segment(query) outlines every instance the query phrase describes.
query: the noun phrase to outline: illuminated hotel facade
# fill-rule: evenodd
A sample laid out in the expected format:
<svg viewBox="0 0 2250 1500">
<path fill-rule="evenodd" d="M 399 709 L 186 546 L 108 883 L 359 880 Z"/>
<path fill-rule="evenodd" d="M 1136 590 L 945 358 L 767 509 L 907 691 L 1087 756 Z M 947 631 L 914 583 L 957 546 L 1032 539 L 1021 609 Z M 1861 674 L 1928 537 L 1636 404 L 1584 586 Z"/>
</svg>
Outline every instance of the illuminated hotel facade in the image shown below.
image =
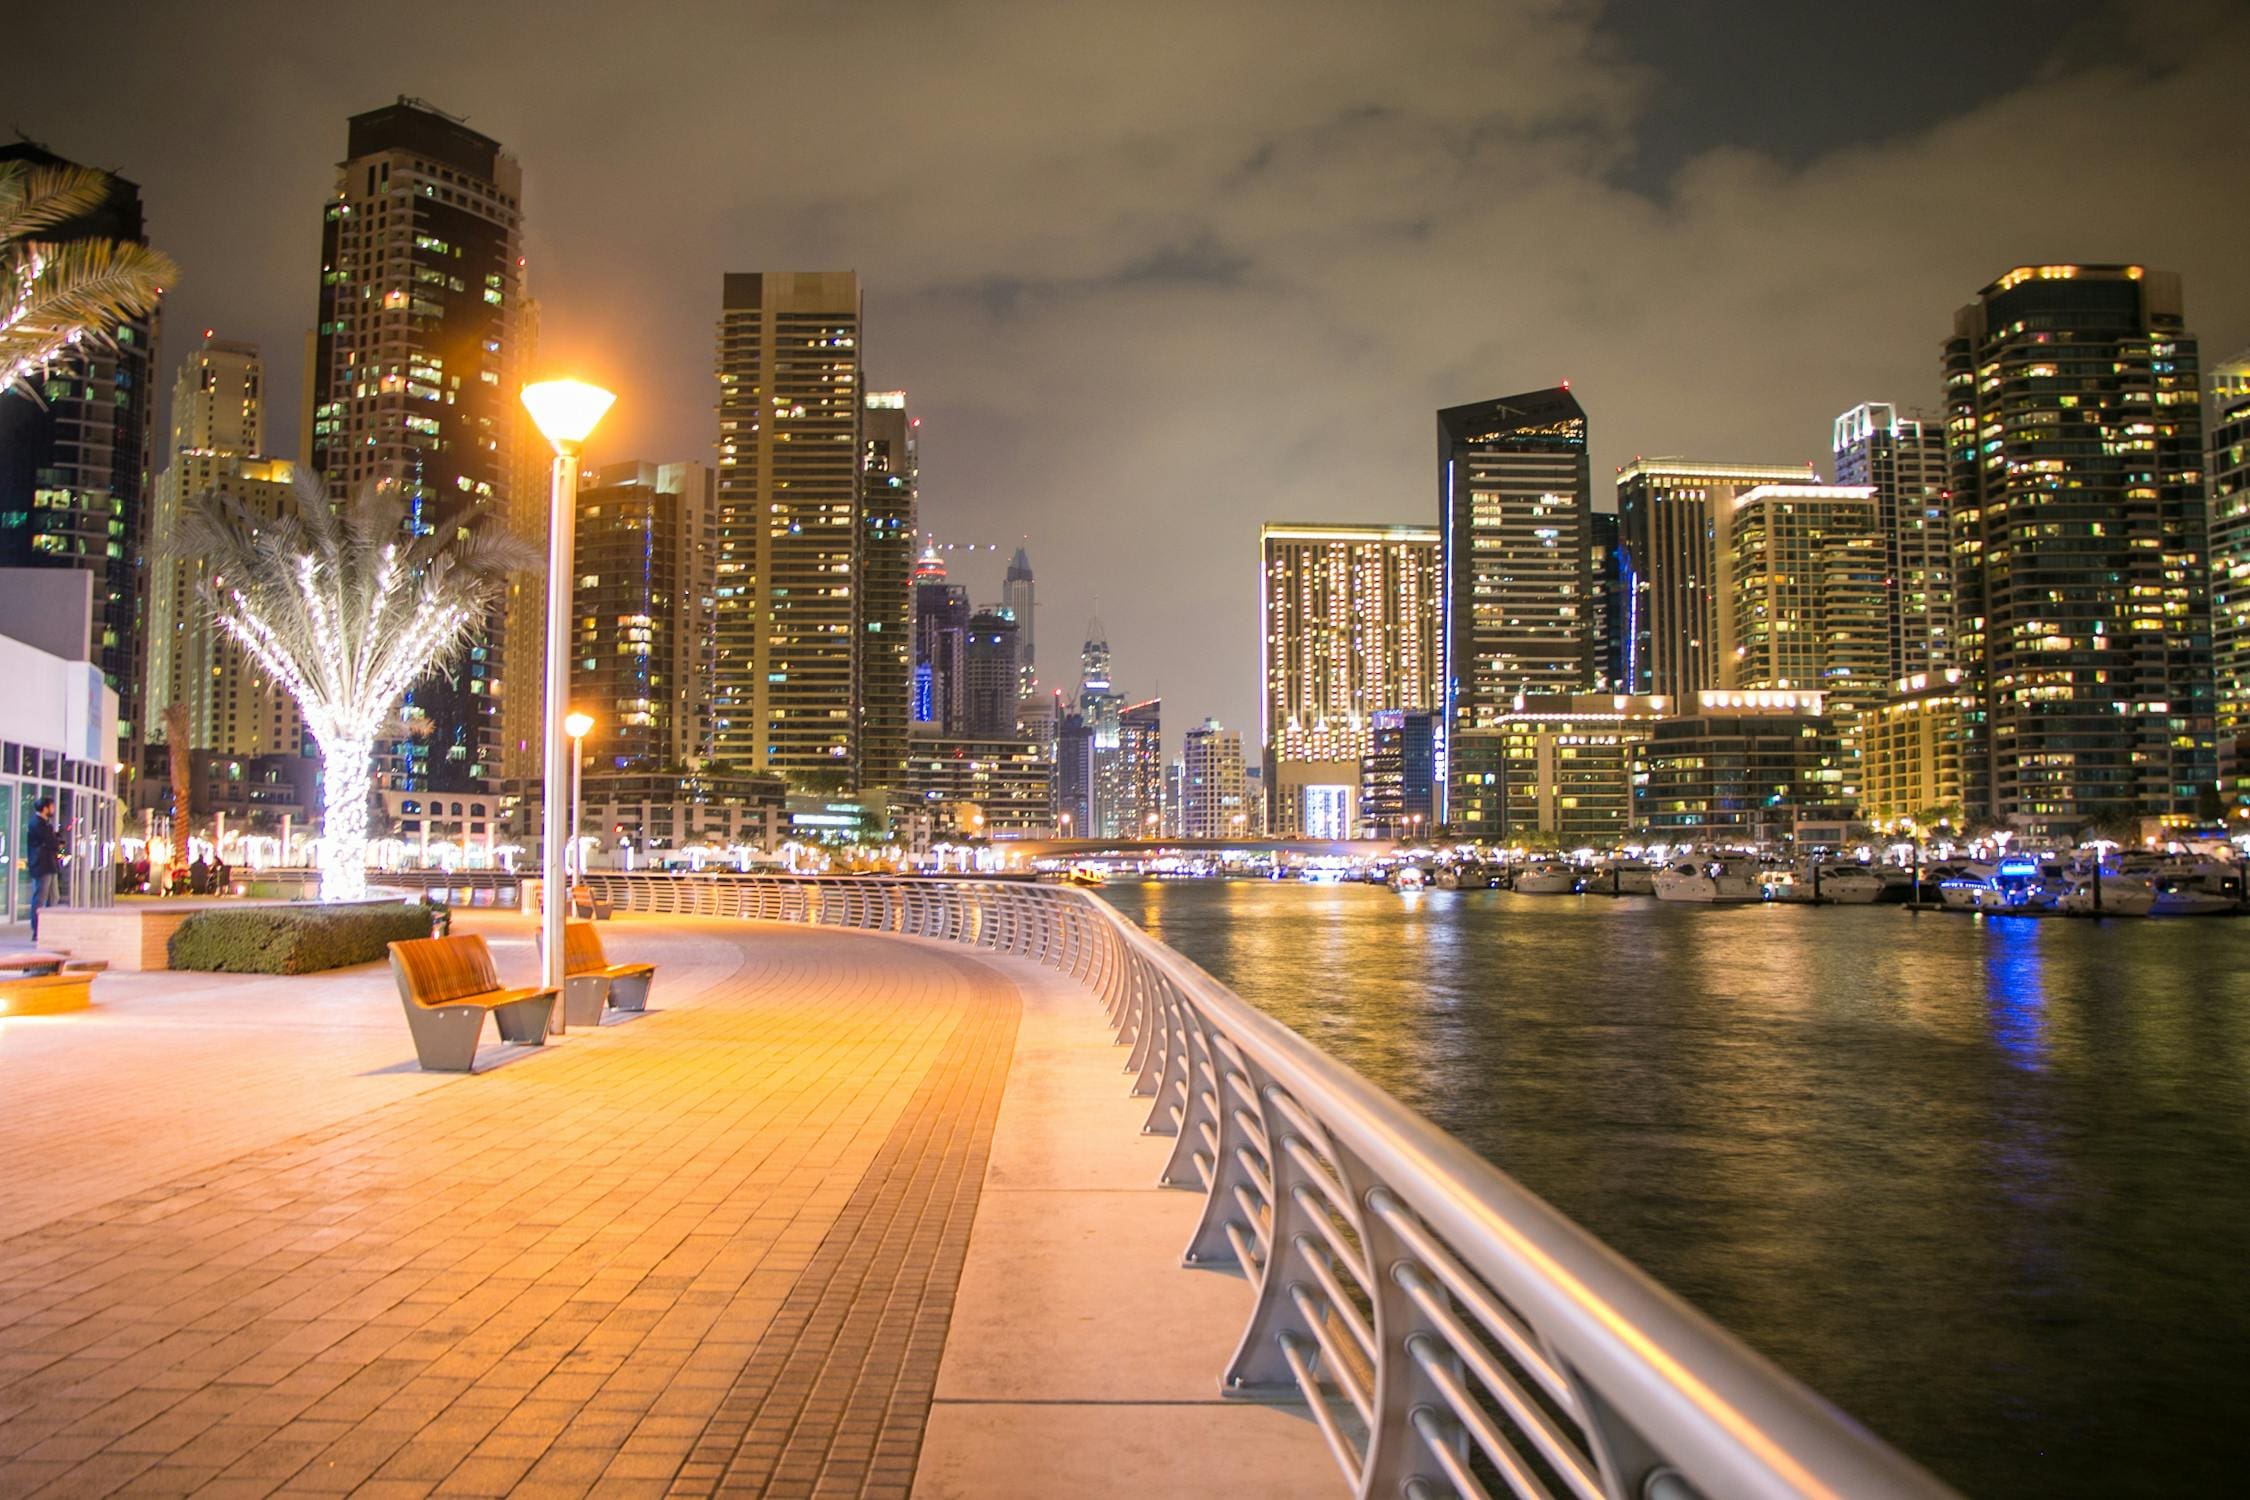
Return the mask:
<svg viewBox="0 0 2250 1500">
<path fill-rule="evenodd" d="M 1944 357 L 1960 651 L 1979 705 L 1965 778 L 1970 821 L 1988 817 L 2036 835 L 2072 833 L 2097 816 L 2122 814 L 2191 820 L 2217 775 L 2200 376 L 2196 340 L 2186 331 L 2180 277 L 2131 265 L 2017 266 L 1992 282 L 1956 314 Z"/>
<path fill-rule="evenodd" d="M 1301 788 L 1311 786 L 1355 787 L 1372 744 L 1376 714 L 1397 711 L 1434 711 L 1439 704 L 1440 534 L 1436 528 L 1389 525 L 1270 524 L 1261 528 L 1261 681 L 1263 764 L 1272 799 L 1271 826 L 1286 833 L 1309 832 Z"/>
<path fill-rule="evenodd" d="M 1818 692 L 1707 691 L 1696 694 L 1694 712 L 1657 719 L 1642 750 L 1636 801 L 1638 825 L 1648 838 L 1673 843 L 1726 844 L 1774 843 L 1793 836 L 1801 823 L 1833 827 L 1848 823 L 1854 815 L 1843 746 Z"/>
<path fill-rule="evenodd" d="M 1636 825 L 1636 786 L 1641 773 L 1641 754 L 1657 723 L 1673 710 L 1673 700 L 1659 696 L 1583 693 L 1526 700 L 1522 710 L 1500 716 L 1493 725 L 1459 734 L 1454 748 L 1459 770 L 1453 821 L 1465 837 L 1479 842 L 1500 843 L 1535 838 L 1567 847 L 1604 847 L 1624 840 Z"/>
<path fill-rule="evenodd" d="M 1943 672 L 1916 674 L 1899 680 L 1887 701 L 1861 715 L 1861 819 L 1881 830 L 1908 821 L 1931 825 L 1948 818 L 1960 830 L 1964 792 L 1964 740 L 1972 702 L 1963 672 L 1952 668 Z"/>
</svg>

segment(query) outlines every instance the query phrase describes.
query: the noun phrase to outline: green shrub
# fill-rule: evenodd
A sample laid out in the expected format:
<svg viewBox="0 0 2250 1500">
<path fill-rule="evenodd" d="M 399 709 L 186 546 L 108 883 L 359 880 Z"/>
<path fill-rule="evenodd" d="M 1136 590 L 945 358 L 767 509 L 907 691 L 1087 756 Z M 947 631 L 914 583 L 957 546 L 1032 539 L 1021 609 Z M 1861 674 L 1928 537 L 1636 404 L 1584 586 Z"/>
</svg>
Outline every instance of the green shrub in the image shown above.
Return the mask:
<svg viewBox="0 0 2250 1500">
<path fill-rule="evenodd" d="M 246 973 L 301 974 L 382 959 L 390 941 L 431 936 L 438 909 L 426 904 L 367 903 L 338 906 L 274 906 L 208 910 L 190 915 L 169 938 L 168 961 L 174 970 Z"/>
</svg>

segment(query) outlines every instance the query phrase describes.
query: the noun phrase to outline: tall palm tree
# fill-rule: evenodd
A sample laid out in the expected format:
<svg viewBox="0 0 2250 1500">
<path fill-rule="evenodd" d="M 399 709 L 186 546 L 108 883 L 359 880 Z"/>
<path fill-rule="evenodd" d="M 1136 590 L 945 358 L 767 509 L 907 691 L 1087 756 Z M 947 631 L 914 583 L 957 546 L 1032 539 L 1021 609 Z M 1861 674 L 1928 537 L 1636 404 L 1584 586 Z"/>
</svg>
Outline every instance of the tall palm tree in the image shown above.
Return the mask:
<svg viewBox="0 0 2250 1500">
<path fill-rule="evenodd" d="M 191 502 L 182 535 L 183 550 L 206 560 L 205 593 L 214 618 L 296 700 L 324 758 L 323 827 L 319 858 L 323 901 L 363 897 L 374 745 L 408 687 L 427 673 L 450 668 L 478 621 L 501 594 L 504 572 L 535 565 L 533 549 L 467 515 L 415 528 L 402 489 L 394 483 L 369 481 L 349 501 L 331 502 L 318 478 L 300 470 L 295 508 L 277 521 L 261 523 L 232 497 L 210 492 Z"/>
<path fill-rule="evenodd" d="M 0 163 L 0 395 L 16 389 L 39 399 L 34 377 L 58 356 L 84 340 L 108 341 L 119 322 L 152 312 L 160 293 L 178 279 L 178 269 L 167 256 L 136 243 L 83 236 L 56 243 L 38 237 L 100 207 L 112 189 L 109 174 L 75 165 L 36 165 L 18 161 Z"/>
</svg>

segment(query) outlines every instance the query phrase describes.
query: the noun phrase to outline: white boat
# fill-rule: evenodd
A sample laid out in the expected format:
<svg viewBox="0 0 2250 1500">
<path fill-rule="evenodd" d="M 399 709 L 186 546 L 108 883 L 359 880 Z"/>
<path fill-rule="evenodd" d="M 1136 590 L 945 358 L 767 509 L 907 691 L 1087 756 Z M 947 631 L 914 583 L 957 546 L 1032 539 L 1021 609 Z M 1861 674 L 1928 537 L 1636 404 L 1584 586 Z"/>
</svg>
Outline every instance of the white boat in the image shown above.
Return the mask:
<svg viewBox="0 0 2250 1500">
<path fill-rule="evenodd" d="M 1527 866 L 1516 874 L 1513 889 L 1520 894 L 1570 894 L 1577 892 L 1580 874 L 1576 867 L 1564 861 L 1539 861 Z"/>
<path fill-rule="evenodd" d="M 1885 880 L 1872 869 L 1855 863 L 1835 862 L 1817 865 L 1818 880 L 1803 872 L 1795 878 L 1796 900 L 1816 899 L 1837 904 L 1872 904 L 1881 899 L 1887 889 Z"/>
<path fill-rule="evenodd" d="M 2060 868 L 2048 869 L 2039 860 L 2024 856 L 2008 856 L 1997 863 L 1986 877 L 1962 876 L 1940 882 L 1941 898 L 1946 904 L 1994 914 L 2029 915 L 2055 909 L 2065 885 Z"/>
<path fill-rule="evenodd" d="M 2151 914 L 2157 895 L 2153 882 L 2144 875 L 2104 871 L 2101 875 L 2098 902 L 2093 875 L 2086 872 L 2075 872 L 2057 903 L 2061 910 L 2076 913 L 2123 917 L 2137 917 Z"/>
<path fill-rule="evenodd" d="M 1648 895 L 1653 893 L 1654 869 L 1644 861 L 1633 859 L 1615 859 L 1600 864 L 1583 882 L 1584 888 L 1593 892 L 1605 892 L 1617 895 Z"/>
<path fill-rule="evenodd" d="M 1405 865 L 1400 867 L 1391 875 L 1389 883 L 1400 892 L 1422 890 L 1429 882 L 1425 871 L 1414 865 Z"/>
<path fill-rule="evenodd" d="M 2222 891 L 2213 889 L 2199 871 L 2176 868 L 2164 870 L 2149 879 L 2154 891 L 2150 916 L 2214 915 L 2235 910 L 2240 903 Z"/>
<path fill-rule="evenodd" d="M 1765 892 L 1755 862 L 1746 856 L 1726 855 L 1674 860 L 1653 876 L 1653 893 L 1663 901 L 1708 904 L 1745 904 L 1763 901 Z"/>
</svg>

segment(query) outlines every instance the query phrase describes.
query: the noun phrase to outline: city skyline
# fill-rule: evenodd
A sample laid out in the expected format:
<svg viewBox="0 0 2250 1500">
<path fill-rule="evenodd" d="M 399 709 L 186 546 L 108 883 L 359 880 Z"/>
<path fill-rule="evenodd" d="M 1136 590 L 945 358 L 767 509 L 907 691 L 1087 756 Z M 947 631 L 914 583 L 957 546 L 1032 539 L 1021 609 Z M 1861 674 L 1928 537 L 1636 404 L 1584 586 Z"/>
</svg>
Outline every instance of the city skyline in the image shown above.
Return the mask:
<svg viewBox="0 0 2250 1500">
<path fill-rule="evenodd" d="M 782 16 L 747 15 L 765 51 L 819 58 L 850 47 L 872 72 L 865 116 L 821 152 L 769 149 L 800 85 L 728 90 L 678 43 L 593 22 L 521 39 L 480 18 L 449 18 L 456 60 L 407 63 L 354 39 L 376 22 L 297 23 L 249 6 L 191 24 L 148 11 L 146 63 L 104 55 L 148 106 L 103 117 L 82 110 L 87 75 L 67 62 L 23 85 L 15 124 L 65 156 L 114 168 L 142 186 L 152 239 L 183 262 L 183 282 L 167 301 L 166 369 L 189 328 L 261 344 L 273 370 L 272 430 L 296 430 L 303 334 L 313 317 L 311 204 L 331 191 L 340 117 L 409 93 L 464 116 L 523 162 L 529 287 L 541 304 L 541 359 L 610 383 L 623 398 L 589 460 L 707 454 L 709 312 L 721 273 L 747 265 L 828 265 L 859 271 L 887 383 L 912 390 L 924 421 L 926 530 L 1032 545 L 1044 609 L 1067 638 L 1099 592 L 1123 674 L 1195 715 L 1254 721 L 1255 656 L 1198 649 L 1210 636 L 1255 640 L 1254 602 L 1239 587 L 1263 519 L 1423 521 L 1428 411 L 1569 379 L 1592 415 L 1597 476 L 1642 453 L 1827 460 L 1834 414 L 1869 398 L 1932 408 L 1948 309 L 2009 264 L 2117 260 L 2178 269 L 2209 357 L 2250 344 L 2250 291 L 2225 260 L 2250 208 L 2194 190 L 2225 174 L 2222 136 L 2189 130 L 2155 158 L 2134 143 L 2150 114 L 2220 118 L 2250 30 L 2217 8 L 2092 9 L 2036 46 L 2020 43 L 2023 7 L 2000 6 L 1949 29 L 1978 67 L 1912 49 L 1909 23 L 1864 41 L 1888 90 L 1837 76 L 1815 25 L 1769 17 L 1696 38 L 1648 7 L 1569 16 L 1478 10 L 1455 24 L 1460 48 L 1427 49 L 1426 36 L 1305 26 L 1302 52 L 1274 71 L 1254 14 L 1104 19 L 1092 78 L 1065 86 L 1032 62 L 1068 40 L 1072 21 L 1001 8 L 894 21 L 914 66 L 855 23 L 818 38 Z M 588 82 L 685 66 L 677 99 L 655 110 L 607 111 L 533 84 L 545 61 Z M 1732 46 L 1763 62 L 1745 100 L 1695 102 L 1683 80 L 1696 56 Z M 605 208 L 671 189 L 680 205 L 657 244 L 604 232 Z M 935 105 L 1000 69 L 1010 114 Z M 2087 224 L 2130 185 L 2136 201 L 2196 203 L 2196 211 Z M 66 60 L 77 24 L 58 14 L 29 22 L 32 49 Z M 1238 438 L 1247 424 L 1299 461 L 1275 466 Z M 1190 526 L 1241 542 L 1183 550 L 1164 543 Z M 1120 576 L 1165 578 L 1163 590 L 1103 587 Z M 1978 175 L 1940 170 L 1973 151 Z"/>
</svg>

